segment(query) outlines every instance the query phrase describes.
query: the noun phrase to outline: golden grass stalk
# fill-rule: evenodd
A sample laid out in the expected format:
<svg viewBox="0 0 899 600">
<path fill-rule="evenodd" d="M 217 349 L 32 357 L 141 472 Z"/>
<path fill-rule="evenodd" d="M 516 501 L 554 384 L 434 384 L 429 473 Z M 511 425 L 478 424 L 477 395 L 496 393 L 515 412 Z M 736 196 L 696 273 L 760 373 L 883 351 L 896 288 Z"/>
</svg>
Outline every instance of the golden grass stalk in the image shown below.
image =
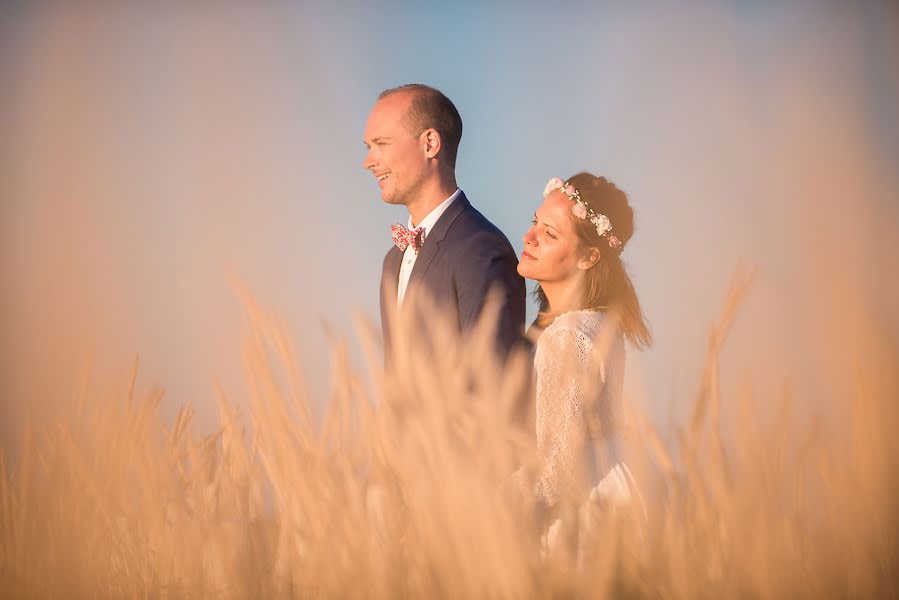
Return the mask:
<svg viewBox="0 0 899 600">
<path fill-rule="evenodd" d="M 540 525 L 527 498 L 516 497 L 508 476 L 521 465 L 537 467 L 530 422 L 520 411 L 529 386 L 528 355 L 521 353 L 500 364 L 491 352 L 490 313 L 472 335 L 460 339 L 451 324 L 429 314 L 427 336 L 409 335 L 421 323 L 411 310 L 398 320 L 390 368 L 382 369 L 377 338 L 370 323 L 356 319 L 367 365 L 367 382 L 351 365 L 344 342 L 332 343 L 332 388 L 321 419 L 316 421 L 291 341 L 277 319 L 248 302 L 251 327 L 244 354 L 251 393 L 241 407 L 216 390 L 221 429 L 208 437 L 195 434 L 188 405 L 167 425 L 158 412 L 162 391 L 140 391 L 136 364 L 121 397 L 85 399 L 75 419 L 27 430 L 19 460 L 13 465 L 0 453 L 0 587 L 9 597 L 556 597 L 760 597 L 895 596 L 897 559 L 897 467 L 895 351 L 884 350 L 859 369 L 848 428 L 827 430 L 793 419 L 790 393 L 778 400 L 781 415 L 772 433 L 764 433 L 749 389 L 732 398 L 722 398 L 718 378 L 720 351 L 751 277 L 740 277 L 710 340 L 705 369 L 688 426 L 675 432 L 673 446 L 641 415 L 636 415 L 639 449 L 633 468 L 641 482 L 660 479 L 659 494 L 646 485 L 647 518 L 594 508 L 580 538 L 581 552 L 542 552 Z M 722 421 L 721 406 L 727 402 L 741 409 Z"/>
</svg>

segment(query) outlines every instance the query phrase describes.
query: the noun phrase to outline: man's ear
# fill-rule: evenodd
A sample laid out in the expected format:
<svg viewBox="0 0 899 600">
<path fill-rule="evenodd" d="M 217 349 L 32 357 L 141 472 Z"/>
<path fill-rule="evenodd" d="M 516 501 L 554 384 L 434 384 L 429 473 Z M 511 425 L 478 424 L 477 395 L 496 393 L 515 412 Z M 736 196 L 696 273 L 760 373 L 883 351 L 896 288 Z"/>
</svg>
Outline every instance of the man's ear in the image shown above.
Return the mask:
<svg viewBox="0 0 899 600">
<path fill-rule="evenodd" d="M 432 128 L 428 128 L 422 133 L 420 138 L 426 155 L 429 158 L 435 158 L 442 148 L 442 141 L 438 132 Z"/>
<path fill-rule="evenodd" d="M 582 270 L 588 270 L 597 264 L 601 256 L 600 250 L 595 247 L 590 247 L 584 257 L 578 262 L 578 268 Z"/>
</svg>

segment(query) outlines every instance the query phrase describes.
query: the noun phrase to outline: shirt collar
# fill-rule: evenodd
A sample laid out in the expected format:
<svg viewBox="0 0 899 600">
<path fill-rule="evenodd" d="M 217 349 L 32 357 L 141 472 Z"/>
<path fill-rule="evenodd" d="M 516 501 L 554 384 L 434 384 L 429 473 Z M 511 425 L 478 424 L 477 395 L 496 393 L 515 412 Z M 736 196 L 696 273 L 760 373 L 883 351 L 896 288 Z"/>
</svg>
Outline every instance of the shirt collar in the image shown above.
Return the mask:
<svg viewBox="0 0 899 600">
<path fill-rule="evenodd" d="M 461 189 L 457 188 L 454 193 L 439 205 L 432 210 L 421 222 L 418 226 L 423 228 L 426 235 L 433 227 L 442 215 L 452 203 L 461 193 Z M 410 214 L 408 221 L 408 227 L 410 230 L 414 228 Z"/>
</svg>

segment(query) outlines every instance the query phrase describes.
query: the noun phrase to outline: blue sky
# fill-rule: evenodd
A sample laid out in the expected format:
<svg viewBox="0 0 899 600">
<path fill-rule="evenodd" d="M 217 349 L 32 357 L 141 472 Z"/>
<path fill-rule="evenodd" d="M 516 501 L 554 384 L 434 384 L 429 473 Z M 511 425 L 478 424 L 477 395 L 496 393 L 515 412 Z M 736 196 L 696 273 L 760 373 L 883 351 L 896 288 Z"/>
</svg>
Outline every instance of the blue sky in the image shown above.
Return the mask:
<svg viewBox="0 0 899 600">
<path fill-rule="evenodd" d="M 140 353 L 147 383 L 164 385 L 171 407 L 192 399 L 212 423 L 211 380 L 219 379 L 240 395 L 239 342 L 245 321 L 227 273 L 242 280 L 262 304 L 276 310 L 294 333 L 313 387 L 322 392 L 328 367 L 324 326 L 351 336 L 353 309 L 375 318 L 380 261 L 389 246 L 388 224 L 406 219 L 399 208 L 382 205 L 373 178 L 362 169 L 362 132 L 367 112 L 382 89 L 417 80 L 440 88 L 456 103 L 465 121 L 457 177 L 472 202 L 505 232 L 517 249 L 547 178 L 588 170 L 608 176 L 631 195 L 639 228 L 625 255 L 657 340 L 652 351 L 630 355 L 628 389 L 662 422 L 683 412 L 698 379 L 709 325 L 718 314 L 736 263 L 759 266 L 759 282 L 734 332 L 726 383 L 764 372 L 773 390 L 788 374 L 811 372 L 833 358 L 812 360 L 796 347 L 815 341 L 835 308 L 822 300 L 821 251 L 834 231 L 854 240 L 839 256 L 850 268 L 858 300 L 885 311 L 894 297 L 880 271 L 896 264 L 893 228 L 897 221 L 899 133 L 899 55 L 896 10 L 884 2 L 849 8 L 836 3 L 721 3 L 443 4 L 395 3 L 172 8 L 156 6 L 6 8 L 1 77 L 6 94 L 0 120 L 11 141 L 4 218 L 6 321 L 6 397 L 57 398 L 91 355 L 98 373 L 118 374 Z M 32 376 L 50 369 L 59 374 L 51 385 Z"/>
</svg>

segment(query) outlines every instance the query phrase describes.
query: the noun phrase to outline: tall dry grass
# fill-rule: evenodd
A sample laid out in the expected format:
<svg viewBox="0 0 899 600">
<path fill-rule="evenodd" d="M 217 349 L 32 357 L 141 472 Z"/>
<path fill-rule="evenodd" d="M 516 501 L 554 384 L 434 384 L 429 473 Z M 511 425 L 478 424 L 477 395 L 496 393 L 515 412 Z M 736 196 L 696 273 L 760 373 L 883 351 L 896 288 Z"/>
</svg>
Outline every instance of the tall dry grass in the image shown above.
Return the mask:
<svg viewBox="0 0 899 600">
<path fill-rule="evenodd" d="M 572 597 L 884 597 L 897 595 L 897 465 L 895 348 L 884 347 L 859 367 L 846 428 L 818 426 L 812 417 L 790 415 L 794 402 L 785 391 L 774 429 L 761 424 L 750 389 L 734 397 L 722 397 L 718 380 L 720 352 L 749 280 L 737 280 L 722 317 L 710 332 L 708 356 L 690 422 L 670 442 L 636 414 L 634 473 L 646 485 L 647 518 L 636 521 L 601 512 L 582 553 L 544 550 L 532 507 L 515 499 L 508 477 L 520 464 L 533 464 L 532 426 L 519 410 L 529 382 L 527 355 L 516 355 L 502 367 L 489 351 L 489 317 L 472 337 L 460 341 L 447 323 L 435 324 L 430 336 L 404 344 L 413 323 L 401 322 L 390 370 L 381 369 L 377 334 L 361 319 L 358 329 L 368 363 L 362 373 L 351 366 L 345 343 L 333 343 L 331 393 L 322 419 L 314 418 L 290 337 L 275 317 L 250 304 L 251 330 L 243 353 L 252 396 L 237 403 L 218 392 L 221 430 L 205 438 L 192 433 L 189 405 L 169 424 L 158 413 L 161 391 L 141 391 L 136 363 L 128 387 L 117 397 L 81 397 L 77 417 L 28 431 L 18 461 L 0 460 L 0 588 L 7 597 Z"/>
</svg>

